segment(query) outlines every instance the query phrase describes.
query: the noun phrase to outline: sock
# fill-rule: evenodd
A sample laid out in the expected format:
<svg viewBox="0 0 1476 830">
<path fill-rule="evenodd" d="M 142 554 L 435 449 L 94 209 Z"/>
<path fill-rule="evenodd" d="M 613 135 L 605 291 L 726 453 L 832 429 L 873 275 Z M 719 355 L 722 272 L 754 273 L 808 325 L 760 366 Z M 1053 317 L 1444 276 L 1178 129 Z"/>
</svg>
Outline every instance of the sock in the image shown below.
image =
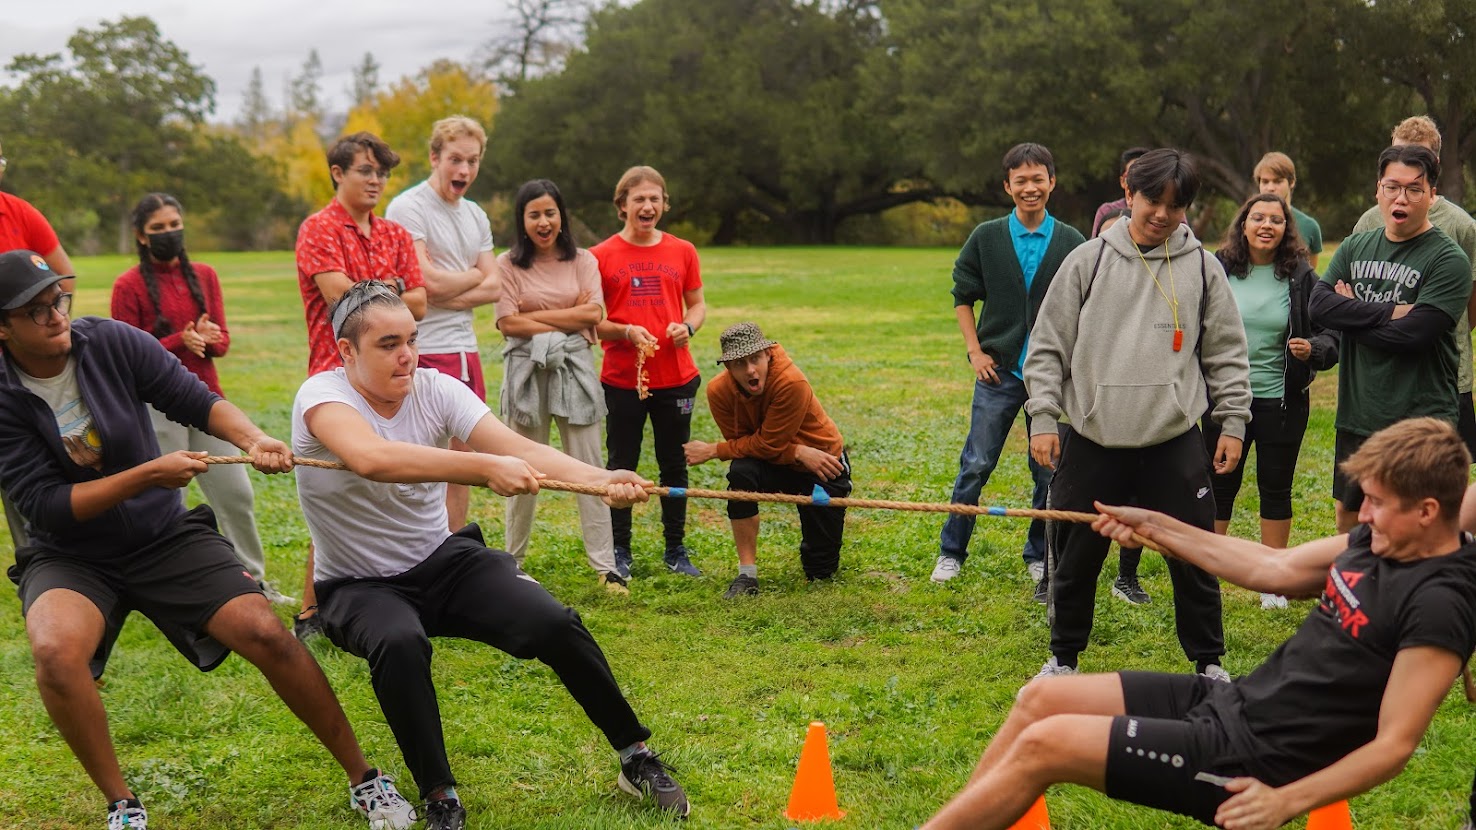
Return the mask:
<svg viewBox="0 0 1476 830">
<path fill-rule="evenodd" d="M 455 787 L 449 786 L 440 787 L 432 791 L 426 799 L 426 801 L 446 800 L 459 801 L 459 797 Z"/>
<path fill-rule="evenodd" d="M 756 579 L 757 575 L 757 568 L 756 564 L 746 565 L 739 564 L 739 575 L 746 575 Z"/>
<path fill-rule="evenodd" d="M 622 764 L 629 763 L 633 758 L 646 752 L 647 750 L 644 742 L 637 742 L 619 750 L 619 756 Z"/>
<path fill-rule="evenodd" d="M 369 782 L 380 776 L 380 772 L 378 768 L 370 768 L 364 775 L 359 783 L 361 785 Z"/>
</svg>

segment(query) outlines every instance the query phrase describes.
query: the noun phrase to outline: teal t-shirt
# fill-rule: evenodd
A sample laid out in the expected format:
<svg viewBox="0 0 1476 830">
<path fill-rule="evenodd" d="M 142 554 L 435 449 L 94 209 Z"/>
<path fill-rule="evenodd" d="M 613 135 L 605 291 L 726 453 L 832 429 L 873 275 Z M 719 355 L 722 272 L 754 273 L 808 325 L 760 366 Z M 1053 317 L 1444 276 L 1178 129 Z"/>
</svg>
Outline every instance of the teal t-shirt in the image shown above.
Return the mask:
<svg viewBox="0 0 1476 830">
<path fill-rule="evenodd" d="M 1274 265 L 1253 265 L 1245 277 L 1230 274 L 1229 283 L 1243 322 L 1247 338 L 1251 389 L 1254 398 L 1280 399 L 1284 392 L 1286 348 L 1290 310 L 1289 288 L 1287 281 L 1276 279 Z"/>
<path fill-rule="evenodd" d="M 1443 337 L 1420 352 L 1394 352 L 1359 342 L 1356 332 L 1345 332 L 1340 346 L 1337 428 L 1366 436 L 1408 417 L 1431 416 L 1457 423 L 1457 348 L 1453 337 Z M 1351 284 L 1356 299 L 1376 303 L 1434 305 L 1454 321 L 1462 317 L 1472 289 L 1471 266 L 1463 251 L 1440 229 L 1434 228 L 1413 239 L 1400 242 L 1389 241 L 1382 229 L 1352 235 L 1343 241 L 1321 279 L 1333 285 L 1340 280 Z"/>
<path fill-rule="evenodd" d="M 1323 250 L 1323 240 L 1320 225 L 1313 217 L 1292 206 L 1291 210 L 1299 232 L 1310 253 L 1315 256 Z"/>
</svg>

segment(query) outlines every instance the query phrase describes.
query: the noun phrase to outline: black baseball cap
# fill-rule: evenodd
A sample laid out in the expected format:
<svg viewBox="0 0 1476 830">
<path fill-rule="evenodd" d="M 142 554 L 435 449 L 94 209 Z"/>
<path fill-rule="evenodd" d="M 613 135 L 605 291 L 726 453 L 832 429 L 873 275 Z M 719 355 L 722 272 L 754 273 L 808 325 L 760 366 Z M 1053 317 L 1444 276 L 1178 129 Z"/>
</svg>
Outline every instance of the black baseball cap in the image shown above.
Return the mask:
<svg viewBox="0 0 1476 830">
<path fill-rule="evenodd" d="M 0 309 L 11 310 L 24 306 L 42 292 L 59 281 L 74 276 L 59 274 L 53 271 L 42 256 L 32 251 L 21 249 L 0 254 Z"/>
</svg>

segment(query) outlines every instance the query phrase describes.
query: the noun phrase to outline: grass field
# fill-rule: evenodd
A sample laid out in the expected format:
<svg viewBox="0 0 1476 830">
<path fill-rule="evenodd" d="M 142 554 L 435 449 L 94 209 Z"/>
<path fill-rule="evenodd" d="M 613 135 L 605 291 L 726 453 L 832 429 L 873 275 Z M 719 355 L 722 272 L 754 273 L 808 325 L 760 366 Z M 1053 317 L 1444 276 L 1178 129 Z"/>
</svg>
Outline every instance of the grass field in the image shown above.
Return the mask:
<svg viewBox="0 0 1476 830">
<path fill-rule="evenodd" d="M 1019 553 L 1025 526 L 1014 520 L 982 519 L 965 572 L 944 588 L 928 582 L 941 522 L 928 514 L 852 512 L 841 574 L 831 584 L 806 585 L 794 550 L 799 536 L 792 511 L 765 507 L 760 563 L 764 594 L 748 602 L 718 598 L 737 568 L 721 503 L 694 502 L 688 540 L 704 578 L 673 577 L 660 568 L 657 510 L 637 509 L 635 578 L 629 599 L 605 596 L 584 563 L 572 497 L 545 495 L 526 568 L 562 600 L 579 609 L 694 803 L 690 828 L 788 829 L 783 811 L 808 721 L 826 721 L 845 828 L 910 828 L 924 820 L 960 786 L 1020 687 L 1047 657 L 1045 609 L 1034 604 Z M 705 377 L 712 378 L 720 328 L 750 318 L 790 351 L 849 440 L 857 496 L 946 502 L 967 426 L 971 378 L 953 321 L 948 290 L 953 250 L 731 249 L 703 252 L 710 318 L 693 345 Z M 102 691 L 125 773 L 161 828 L 355 828 L 339 770 L 248 664 L 236 657 L 206 676 L 182 661 L 145 619 L 126 627 Z M 613 753 L 547 669 L 469 642 L 438 641 L 435 670 L 450 753 L 475 828 L 657 827 L 668 822 L 617 791 Z M 104 805 L 46 716 L 35 690 L 18 602 L 11 590 L 0 593 L 0 828 L 101 827 Z M 269 431 L 286 438 L 292 397 L 305 372 L 305 333 L 290 253 L 205 256 L 223 276 L 233 348 L 219 364 L 226 393 Z M 1457 827 L 1471 776 L 1476 711 L 1453 692 L 1404 775 L 1351 804 L 1359 828 Z M 1107 569 L 1085 670 L 1191 670 L 1175 643 L 1167 573 L 1160 558 L 1148 557 L 1142 570 L 1153 604 L 1133 608 L 1109 597 Z M 1295 542 L 1331 533 L 1332 379 L 1321 379 L 1296 481 Z M 366 664 L 319 640 L 313 647 L 371 758 L 413 789 L 370 689 Z M 308 539 L 290 477 L 254 477 L 270 577 L 295 594 Z M 1310 603 L 1268 613 L 1248 591 L 1226 589 L 1227 669 L 1248 672 L 1294 629 Z M 1111 801 L 1079 788 L 1057 787 L 1047 795 L 1055 828 L 1177 828 L 1198 824 Z M 119 257 L 80 260 L 77 313 L 106 314 L 111 279 L 129 264 Z M 985 496 L 991 504 L 1028 505 L 1029 485 L 1019 429 Z M 477 316 L 490 390 L 500 388 L 500 341 L 486 309 Z M 479 491 L 471 509 L 491 540 L 501 540 L 502 499 Z M 1250 475 L 1231 532 L 1255 533 L 1256 500 Z M 696 468 L 693 487 L 724 487 L 721 464 Z M 698 438 L 717 438 L 704 407 L 693 423 Z M 648 448 L 642 470 L 656 475 Z"/>
</svg>

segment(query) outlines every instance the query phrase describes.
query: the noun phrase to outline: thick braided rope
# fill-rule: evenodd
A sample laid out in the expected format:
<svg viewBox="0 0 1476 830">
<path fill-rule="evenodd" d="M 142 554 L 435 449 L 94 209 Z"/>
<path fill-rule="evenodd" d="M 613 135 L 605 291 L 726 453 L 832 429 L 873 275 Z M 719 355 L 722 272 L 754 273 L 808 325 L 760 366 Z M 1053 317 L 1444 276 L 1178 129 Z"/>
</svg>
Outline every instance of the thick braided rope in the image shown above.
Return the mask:
<svg viewBox="0 0 1476 830">
<path fill-rule="evenodd" d="M 1100 514 L 1087 512 L 1015 508 L 947 503 L 925 503 L 890 500 L 832 497 L 818 500 L 813 496 L 761 492 L 651 486 L 646 489 L 649 494 L 660 497 L 721 499 L 720 500 L 826 506 L 842 508 L 874 509 L 981 516 L 1012 517 L 1091 524 Z M 580 484 L 549 479 L 538 482 L 541 489 L 599 496 L 607 493 L 605 486 Z M 347 466 L 339 462 L 327 462 L 294 455 L 294 465 L 336 470 L 348 470 Z M 245 456 L 207 456 L 203 461 L 207 464 L 250 464 L 250 458 Z M 1135 535 L 1137 543 L 1158 550 L 1157 546 Z"/>
</svg>

